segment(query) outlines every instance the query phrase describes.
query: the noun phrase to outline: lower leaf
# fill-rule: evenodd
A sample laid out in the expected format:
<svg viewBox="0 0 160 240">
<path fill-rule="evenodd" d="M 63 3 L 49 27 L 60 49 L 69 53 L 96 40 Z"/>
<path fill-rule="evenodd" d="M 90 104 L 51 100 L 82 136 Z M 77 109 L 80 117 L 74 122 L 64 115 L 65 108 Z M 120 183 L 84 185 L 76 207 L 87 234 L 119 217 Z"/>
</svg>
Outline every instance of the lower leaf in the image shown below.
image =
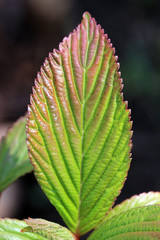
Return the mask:
<svg viewBox="0 0 160 240">
<path fill-rule="evenodd" d="M 28 224 L 23 221 L 10 219 L 0 219 L 0 240 L 47 240 L 47 238 L 38 235 L 38 234 L 27 232 L 21 232 L 21 229 L 25 228 L 27 225 Z"/>
<path fill-rule="evenodd" d="M 45 237 L 46 239 L 53 240 L 73 240 L 77 238 L 66 228 L 61 226 L 61 225 L 51 222 L 41 219 L 33 219 L 29 218 L 28 220 L 25 220 L 26 222 L 29 226 L 23 229 L 22 231 L 25 232 L 31 232 L 39 234 L 41 236 Z"/>
<path fill-rule="evenodd" d="M 146 193 L 141 193 L 143 194 L 133 196 L 130 198 L 115 206 L 107 215 L 103 221 L 103 222 L 112 217 L 121 213 L 137 207 L 140 207 L 149 205 L 160 204 L 160 192 L 150 192 Z"/>
<path fill-rule="evenodd" d="M 160 205 L 150 205 L 152 206 L 147 206 L 136 208 L 134 208 L 125 212 L 123 212 L 109 219 L 103 223 L 92 233 L 88 239 L 89 240 L 99 240 L 97 239 L 104 240 L 129 240 L 147 240 L 160 239 Z"/>
</svg>

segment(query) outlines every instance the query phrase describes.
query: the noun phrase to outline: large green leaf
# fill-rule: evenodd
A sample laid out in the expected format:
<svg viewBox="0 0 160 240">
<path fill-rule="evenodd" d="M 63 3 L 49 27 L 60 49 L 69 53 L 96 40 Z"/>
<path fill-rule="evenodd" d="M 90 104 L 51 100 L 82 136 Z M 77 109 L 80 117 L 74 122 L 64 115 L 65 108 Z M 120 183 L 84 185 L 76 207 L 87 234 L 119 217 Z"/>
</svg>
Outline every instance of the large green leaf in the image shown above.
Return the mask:
<svg viewBox="0 0 160 240">
<path fill-rule="evenodd" d="M 26 121 L 26 117 L 22 117 L 9 129 L 6 135 L 2 140 L 0 144 L 0 193 L 14 181 L 19 177 L 32 170 L 32 165 L 30 164 L 26 143 L 26 127 L 25 129 Z"/>
<path fill-rule="evenodd" d="M 31 99 L 31 104 L 28 110 L 28 124 L 27 131 L 29 154 L 31 161 L 34 166 L 35 174 L 42 188 L 50 200 L 55 206 L 66 223 L 71 230 L 78 235 L 82 235 L 93 228 L 101 221 L 112 206 L 115 199 L 118 195 L 124 183 L 130 163 L 130 153 L 131 123 L 129 119 L 130 112 L 126 109 L 126 105 L 121 94 L 122 85 L 120 75 L 118 71 L 119 66 L 112 45 L 102 29 L 88 13 L 84 13 L 82 22 L 74 32 L 59 45 L 59 51 L 54 50 L 45 61 L 43 66 L 37 76 Z"/>
<path fill-rule="evenodd" d="M 153 205 L 149 206 L 146 206 L 132 209 L 115 216 L 109 219 L 98 227 L 89 237 L 88 240 L 142 240 L 152 240 L 150 239 L 159 240 L 160 238 L 160 205 Z"/>
<path fill-rule="evenodd" d="M 122 212 L 138 207 L 143 206 L 149 205 L 160 204 L 160 192 L 149 192 L 147 193 L 143 193 L 139 195 L 136 195 L 132 197 L 131 198 L 124 201 L 120 204 L 116 205 L 108 214 L 104 219 L 103 221 L 105 221 L 110 218 L 121 213 Z"/>
<path fill-rule="evenodd" d="M 41 236 L 34 233 L 25 232 L 21 232 L 22 229 L 26 227 L 27 227 L 27 223 L 26 223 L 23 221 L 8 219 L 0 219 L 0 240 L 48 240 L 48 238 L 45 238 Z"/>
<path fill-rule="evenodd" d="M 74 235 L 66 228 L 61 226 L 58 224 L 41 219 L 32 219 L 28 218 L 30 219 L 24 221 L 30 226 L 25 228 L 21 231 L 26 232 L 31 232 L 39 234 L 41 236 L 45 237 L 50 240 L 72 240 L 76 239 Z"/>
</svg>

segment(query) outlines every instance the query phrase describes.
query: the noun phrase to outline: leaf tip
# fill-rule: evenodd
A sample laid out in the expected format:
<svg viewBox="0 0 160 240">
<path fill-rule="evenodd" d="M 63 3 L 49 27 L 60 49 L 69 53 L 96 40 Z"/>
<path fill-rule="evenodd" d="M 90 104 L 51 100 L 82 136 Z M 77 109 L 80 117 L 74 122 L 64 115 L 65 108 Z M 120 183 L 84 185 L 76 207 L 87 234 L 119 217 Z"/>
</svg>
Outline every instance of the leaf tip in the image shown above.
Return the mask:
<svg viewBox="0 0 160 240">
<path fill-rule="evenodd" d="M 83 13 L 83 19 L 88 20 L 92 19 L 91 18 L 91 16 L 89 12 L 87 11 Z"/>
</svg>

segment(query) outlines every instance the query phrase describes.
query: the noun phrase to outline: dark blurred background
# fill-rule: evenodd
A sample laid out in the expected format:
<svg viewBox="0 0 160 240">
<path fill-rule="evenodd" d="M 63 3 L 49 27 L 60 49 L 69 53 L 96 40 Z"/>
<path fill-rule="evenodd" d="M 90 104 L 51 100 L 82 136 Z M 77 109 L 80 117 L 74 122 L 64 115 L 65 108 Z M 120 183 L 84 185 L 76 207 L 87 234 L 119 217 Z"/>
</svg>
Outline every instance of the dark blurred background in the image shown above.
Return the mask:
<svg viewBox="0 0 160 240">
<path fill-rule="evenodd" d="M 160 191 L 160 0 L 128 0 L 130 1 L 109 0 L 100 1 L 83 0 L 0 0 L 0 125 L 15 121 L 20 116 L 25 114 L 29 101 L 29 97 L 36 74 L 42 64 L 44 59 L 53 48 L 58 48 L 58 43 L 74 29 L 80 22 L 84 11 L 89 11 L 96 20 L 105 30 L 112 42 L 115 48 L 121 64 L 121 70 L 124 81 L 124 99 L 129 101 L 129 106 L 132 110 L 133 130 L 134 130 L 133 141 L 133 160 L 129 172 L 128 179 L 117 202 L 136 194 L 143 192 L 154 191 Z M 29 174 L 19 180 L 19 186 L 21 190 L 17 210 L 12 217 L 20 218 L 33 217 L 40 217 L 57 222 L 60 221 L 58 214 L 41 191 L 32 174 Z"/>
</svg>

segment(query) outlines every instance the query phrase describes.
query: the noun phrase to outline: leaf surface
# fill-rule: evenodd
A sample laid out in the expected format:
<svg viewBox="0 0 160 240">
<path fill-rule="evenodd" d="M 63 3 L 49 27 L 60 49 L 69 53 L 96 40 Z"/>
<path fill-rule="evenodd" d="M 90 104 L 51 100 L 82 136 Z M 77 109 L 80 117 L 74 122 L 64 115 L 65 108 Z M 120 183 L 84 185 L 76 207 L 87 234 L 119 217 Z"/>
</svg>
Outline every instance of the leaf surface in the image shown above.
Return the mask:
<svg viewBox="0 0 160 240">
<path fill-rule="evenodd" d="M 21 232 L 21 228 L 22 229 L 26 227 L 27 227 L 27 223 L 23 222 L 25 221 L 21 221 L 14 219 L 0 219 L 0 240 L 48 240 L 48 238 L 45 238 L 34 233 L 25 232 Z"/>
<path fill-rule="evenodd" d="M 160 239 L 160 205 L 153 205 L 149 206 L 146 206 L 132 209 L 115 216 L 109 219 L 98 227 L 89 237 L 88 240 L 99 240 L 97 239 L 104 240 L 149 240 L 153 239 L 156 240 Z"/>
<path fill-rule="evenodd" d="M 31 171 L 32 169 L 32 165 L 30 164 L 27 147 L 26 144 L 26 117 L 21 117 L 8 131 L 5 137 L 1 139 L 0 148 L 0 193 L 14 181 L 19 177 Z"/>
<path fill-rule="evenodd" d="M 82 235 L 95 227 L 101 221 L 112 206 L 124 183 L 130 163 L 131 132 L 130 111 L 126 109 L 127 105 L 124 101 L 121 93 L 122 83 L 118 70 L 119 66 L 112 45 L 102 29 L 88 13 L 84 13 L 82 22 L 72 34 L 61 43 L 58 50 L 54 50 L 45 61 L 37 77 L 31 98 L 31 104 L 28 109 L 28 122 L 27 131 L 29 154 L 31 160 L 34 167 L 36 177 L 42 188 L 52 203 L 57 209 L 70 230 L 78 235 Z"/>
<path fill-rule="evenodd" d="M 41 219 L 30 219 L 30 218 L 24 221 L 30 226 L 25 228 L 21 231 L 26 232 L 31 232 L 39 234 L 41 236 L 45 237 L 50 240 L 72 240 L 76 239 L 70 231 L 66 228 L 61 226 L 61 225 L 51 222 Z"/>
<path fill-rule="evenodd" d="M 105 221 L 110 218 L 121 213 L 134 208 L 149 205 L 160 204 L 160 192 L 150 192 L 146 193 L 143 193 L 139 195 L 136 195 L 132 197 L 131 198 L 124 201 L 120 204 L 116 205 L 108 214 L 103 221 Z"/>
</svg>

